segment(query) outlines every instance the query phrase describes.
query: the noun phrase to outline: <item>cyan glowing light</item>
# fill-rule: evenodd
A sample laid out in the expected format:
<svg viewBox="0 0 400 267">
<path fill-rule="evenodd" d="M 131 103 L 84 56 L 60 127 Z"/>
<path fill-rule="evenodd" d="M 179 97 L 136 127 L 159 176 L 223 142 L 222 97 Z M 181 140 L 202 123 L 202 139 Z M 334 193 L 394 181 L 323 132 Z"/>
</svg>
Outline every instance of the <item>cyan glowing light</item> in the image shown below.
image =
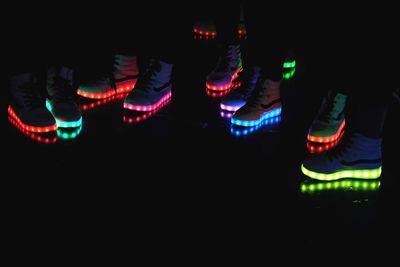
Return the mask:
<svg viewBox="0 0 400 267">
<path fill-rule="evenodd" d="M 317 182 L 308 180 L 301 183 L 300 187 L 301 193 L 311 193 L 329 191 L 336 191 L 340 190 L 353 191 L 365 191 L 363 192 L 372 191 L 376 191 L 380 189 L 381 184 L 380 180 L 366 180 L 362 181 L 356 180 L 349 180 L 348 179 L 340 181 L 329 181 Z"/>
<path fill-rule="evenodd" d="M 58 127 L 63 128 L 73 128 L 80 127 L 82 124 L 82 117 L 78 118 L 80 119 L 76 121 L 62 121 L 57 118 L 52 112 L 53 109 L 51 104 L 49 100 L 46 100 L 46 106 L 48 110 L 52 113 L 56 121 Z"/>
<path fill-rule="evenodd" d="M 82 128 L 82 124 L 80 127 L 76 128 L 76 130 L 72 131 L 66 131 L 60 127 L 57 131 L 57 136 L 62 139 L 67 140 L 75 139 L 81 132 Z"/>
<path fill-rule="evenodd" d="M 260 130 L 264 127 L 268 125 L 273 125 L 278 124 L 281 120 L 281 116 L 277 116 L 265 120 L 261 123 L 257 125 L 252 127 L 248 127 L 236 126 L 232 124 L 231 127 L 230 131 L 232 135 L 239 136 L 246 136 L 255 133 Z"/>
<path fill-rule="evenodd" d="M 246 121 L 240 120 L 233 118 L 231 119 L 231 123 L 239 126 L 248 127 L 252 127 L 256 126 L 260 124 L 264 121 L 269 119 L 280 115 L 281 113 L 282 108 L 281 107 L 277 107 L 279 108 L 276 108 L 264 113 L 259 119 L 251 121 Z"/>
<path fill-rule="evenodd" d="M 326 181 L 337 180 L 345 178 L 367 179 L 376 179 L 380 177 L 382 171 L 382 167 L 376 168 L 377 169 L 363 170 L 345 170 L 332 173 L 319 173 L 308 170 L 302 163 L 301 168 L 303 174 L 309 177 L 314 179 Z"/>
<path fill-rule="evenodd" d="M 283 68 L 287 69 L 288 68 L 295 68 L 296 66 L 296 60 L 292 60 L 294 61 L 288 61 L 284 62 Z"/>
</svg>

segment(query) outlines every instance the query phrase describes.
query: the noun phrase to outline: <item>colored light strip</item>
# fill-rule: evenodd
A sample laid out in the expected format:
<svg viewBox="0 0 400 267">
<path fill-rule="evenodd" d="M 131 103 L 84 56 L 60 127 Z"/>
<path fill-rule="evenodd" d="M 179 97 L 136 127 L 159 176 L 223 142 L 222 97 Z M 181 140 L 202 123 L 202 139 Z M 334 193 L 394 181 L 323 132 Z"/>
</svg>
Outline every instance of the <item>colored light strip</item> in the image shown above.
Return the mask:
<svg viewBox="0 0 400 267">
<path fill-rule="evenodd" d="M 193 32 L 198 35 L 203 36 L 216 37 L 217 33 L 216 31 L 212 31 L 202 30 L 197 28 L 193 28 Z M 238 36 L 240 37 L 244 37 L 242 36 L 247 35 L 247 32 L 241 24 L 238 29 Z"/>
<path fill-rule="evenodd" d="M 230 128 L 231 134 L 232 134 L 236 136 L 246 136 L 250 134 L 254 133 L 263 128 L 264 126 L 277 124 L 278 123 L 281 121 L 281 116 L 277 116 L 265 120 L 261 123 L 258 125 L 251 127 L 249 127 L 238 129 L 238 127 L 234 125 L 231 125 L 231 130 Z"/>
<path fill-rule="evenodd" d="M 206 82 L 206 88 L 210 90 L 219 91 L 223 91 L 231 89 L 233 82 L 233 81 L 239 77 L 239 75 L 238 74 L 244 69 L 241 67 L 239 67 L 235 72 L 231 78 L 230 82 L 229 82 L 226 84 L 219 86 L 214 86 L 207 83 L 209 82 Z"/>
<path fill-rule="evenodd" d="M 222 118 L 228 118 L 228 119 L 232 118 L 232 117 L 234 114 L 234 112 L 232 112 L 221 110 L 220 114 Z"/>
<path fill-rule="evenodd" d="M 220 107 L 221 109 L 227 111 L 234 112 L 241 108 L 244 105 L 238 106 L 232 106 L 226 105 L 222 103 L 221 102 Z"/>
<path fill-rule="evenodd" d="M 331 149 L 335 147 L 339 142 L 341 138 L 344 133 L 344 131 L 342 131 L 341 136 L 336 140 L 332 142 L 328 143 L 319 143 L 307 142 L 307 148 L 310 153 L 321 153 Z"/>
<path fill-rule="evenodd" d="M 199 36 L 195 35 L 193 37 L 194 40 L 203 40 L 203 39 L 207 40 L 211 39 L 215 39 L 215 36 L 209 36 L 197 35 Z"/>
<path fill-rule="evenodd" d="M 127 86 L 118 86 L 117 84 L 117 88 L 116 92 L 113 88 L 108 88 L 110 89 L 103 93 L 91 93 L 85 92 L 79 89 L 77 90 L 77 94 L 83 97 L 93 99 L 103 99 L 108 98 L 116 94 L 117 92 L 117 94 L 129 92 L 133 90 L 137 80 L 134 80 L 132 83 Z"/>
<path fill-rule="evenodd" d="M 292 60 L 294 61 L 288 61 L 284 62 L 283 68 L 287 69 L 290 68 L 295 68 L 296 66 L 296 60 Z"/>
<path fill-rule="evenodd" d="M 129 104 L 130 103 L 124 103 L 124 108 L 126 109 L 138 111 L 145 111 L 145 112 L 154 110 L 156 109 L 165 102 L 169 101 L 171 99 L 172 93 L 170 89 L 156 104 L 146 106 Z"/>
<path fill-rule="evenodd" d="M 77 130 L 71 132 L 67 132 L 62 130 L 63 129 L 58 129 L 57 132 L 57 136 L 62 139 L 67 140 L 75 139 L 81 132 L 82 128 L 82 126 L 79 127 L 75 129 Z"/>
<path fill-rule="evenodd" d="M 108 98 L 102 99 L 95 102 L 93 102 L 85 104 L 82 105 L 82 110 L 84 111 L 96 108 L 97 107 L 104 105 L 111 102 L 115 100 L 124 99 L 128 96 L 128 93 L 123 93 L 119 94 L 116 94 Z"/>
<path fill-rule="evenodd" d="M 348 170 L 340 171 L 333 173 L 329 174 L 319 173 L 311 171 L 304 167 L 303 163 L 301 166 L 302 173 L 313 179 L 321 180 L 326 181 L 336 180 L 346 178 L 367 179 L 376 179 L 380 177 L 381 176 L 382 168 L 380 167 L 376 169 L 366 170 Z"/>
<path fill-rule="evenodd" d="M 82 117 L 76 121 L 62 121 L 56 118 L 56 117 L 53 113 L 53 109 L 51 104 L 49 100 L 47 98 L 46 100 L 46 107 L 53 115 L 53 116 L 56 120 L 58 127 L 65 128 L 73 128 L 78 127 L 82 125 Z"/>
<path fill-rule="evenodd" d="M 283 72 L 282 76 L 284 80 L 288 80 L 291 79 L 294 75 L 296 71 L 296 69 L 293 69 L 288 72 Z"/>
<path fill-rule="evenodd" d="M 232 118 L 231 121 L 231 123 L 239 126 L 250 127 L 252 127 L 262 123 L 263 121 L 273 117 L 279 116 L 281 113 L 282 108 L 280 107 L 278 107 L 262 114 L 260 118 L 256 120 L 250 121 L 245 121 Z"/>
<path fill-rule="evenodd" d="M 336 133 L 336 134 L 326 137 L 321 137 L 313 136 L 309 134 L 308 135 L 307 137 L 308 141 L 320 143 L 328 143 L 333 142 L 339 139 L 342 135 L 342 131 L 344 130 L 345 125 L 345 121 L 344 119 Z"/>
<path fill-rule="evenodd" d="M 147 119 L 155 115 L 156 114 L 164 107 L 170 102 L 171 98 L 167 99 L 169 100 L 163 102 L 157 109 L 147 112 L 143 114 L 143 113 L 139 115 L 131 116 L 127 114 L 124 114 L 123 117 L 123 122 L 129 124 L 138 123 Z"/>
<path fill-rule="evenodd" d="M 346 179 L 341 181 L 332 181 L 316 182 L 308 183 L 302 182 L 300 188 L 302 193 L 312 193 L 324 191 L 346 190 L 357 191 L 376 191 L 380 189 L 381 182 L 376 180 L 366 180 L 362 181 L 358 180 L 352 180 Z"/>
<path fill-rule="evenodd" d="M 51 126 L 44 127 L 40 127 L 28 125 L 23 123 L 20 118 L 16 115 L 15 111 L 13 110 L 11 106 L 9 106 L 8 109 L 8 113 L 23 129 L 31 132 L 42 133 L 49 132 L 57 130 L 57 125 L 55 124 Z"/>
<path fill-rule="evenodd" d="M 206 88 L 206 92 L 207 96 L 214 98 L 220 98 L 225 96 L 232 90 L 220 91 L 215 91 L 207 89 Z"/>
<path fill-rule="evenodd" d="M 50 138 L 38 135 L 23 128 L 20 123 L 11 116 L 8 116 L 8 119 L 13 126 L 22 133 L 31 139 L 37 142 L 47 144 L 51 144 L 56 142 L 57 140 L 57 136 Z"/>
</svg>

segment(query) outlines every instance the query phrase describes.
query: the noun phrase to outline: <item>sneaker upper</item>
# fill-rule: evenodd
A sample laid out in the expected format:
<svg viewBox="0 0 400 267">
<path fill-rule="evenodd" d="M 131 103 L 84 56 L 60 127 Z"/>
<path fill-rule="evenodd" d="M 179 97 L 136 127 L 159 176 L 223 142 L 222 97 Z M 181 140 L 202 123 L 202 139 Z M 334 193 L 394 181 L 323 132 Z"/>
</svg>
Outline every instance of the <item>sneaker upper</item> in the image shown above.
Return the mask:
<svg viewBox="0 0 400 267">
<path fill-rule="evenodd" d="M 260 75 L 260 67 L 253 67 L 251 68 L 246 68 L 241 75 L 242 79 L 242 84 L 238 89 L 234 90 L 222 99 L 221 104 L 226 106 L 239 108 L 246 104 L 246 100 L 250 97 L 256 86 L 258 79 Z"/>
<path fill-rule="evenodd" d="M 338 131 L 345 118 L 344 111 L 347 97 L 341 93 L 334 94 L 330 91 L 327 96 L 324 97 L 321 107 L 316 119 L 313 122 L 309 130 L 309 134 L 316 137 L 328 137 L 336 134 Z"/>
<path fill-rule="evenodd" d="M 51 105 L 51 111 L 57 120 L 62 121 L 78 121 L 81 117 L 81 109 L 77 104 L 75 100 L 75 91 L 72 80 L 73 76 L 73 72 L 70 68 L 62 67 L 60 68 L 49 68 L 47 75 L 47 89 L 49 101 Z"/>
<path fill-rule="evenodd" d="M 160 61 L 152 60 L 148 68 L 144 74 L 140 76 L 134 90 L 130 92 L 130 93 L 124 102 L 128 104 L 137 105 L 152 105 L 157 103 L 166 93 L 170 91 L 172 86 L 171 81 L 172 69 L 173 65 Z"/>
<path fill-rule="evenodd" d="M 12 108 L 22 123 L 32 126 L 39 127 L 47 127 L 52 126 L 56 123 L 54 118 L 50 112 L 46 108 L 44 95 L 39 93 L 38 87 L 34 79 L 32 74 L 29 73 L 25 74 L 17 75 L 11 78 L 10 83 L 10 104 Z"/>
<path fill-rule="evenodd" d="M 86 93 L 99 94 L 104 94 L 109 92 L 114 89 L 113 87 L 113 83 L 121 83 L 133 80 L 138 78 L 139 72 L 137 57 L 133 56 L 115 55 L 114 59 L 113 70 L 112 75 L 106 75 L 98 80 L 90 81 L 80 85 L 79 90 Z"/>
<path fill-rule="evenodd" d="M 248 100 L 246 104 L 234 113 L 233 118 L 237 120 L 248 121 L 254 121 L 260 119 L 263 114 L 267 112 L 275 109 L 281 107 L 280 92 L 280 82 L 268 80 L 263 81 L 259 80 L 253 93 Z"/>
<path fill-rule="evenodd" d="M 240 50 L 240 45 L 230 45 L 225 48 L 222 54 L 219 59 L 216 67 L 207 77 L 207 83 L 211 86 L 223 86 L 230 83 L 235 73 L 241 68 L 242 64 Z"/>
<path fill-rule="evenodd" d="M 137 58 L 136 56 L 129 56 L 121 55 L 117 54 L 115 57 L 114 64 L 114 70 L 113 75 L 116 83 L 117 82 L 135 79 L 138 77 L 139 73 Z"/>
<path fill-rule="evenodd" d="M 307 157 L 303 163 L 306 168 L 311 171 L 324 174 L 330 174 L 345 170 L 367 170 L 376 169 L 382 166 L 381 155 L 381 139 L 377 139 L 369 138 L 357 133 L 355 133 L 346 135 L 337 147 L 331 151 L 320 154 L 312 154 Z"/>
</svg>

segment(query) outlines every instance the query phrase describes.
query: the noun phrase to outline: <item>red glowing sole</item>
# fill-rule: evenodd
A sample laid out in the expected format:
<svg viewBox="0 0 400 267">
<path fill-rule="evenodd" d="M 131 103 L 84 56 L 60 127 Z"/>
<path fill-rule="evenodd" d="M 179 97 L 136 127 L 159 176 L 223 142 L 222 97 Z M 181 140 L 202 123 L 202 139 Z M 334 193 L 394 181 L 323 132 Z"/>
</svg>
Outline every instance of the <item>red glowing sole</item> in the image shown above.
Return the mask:
<svg viewBox="0 0 400 267">
<path fill-rule="evenodd" d="M 241 67 L 239 68 L 238 68 L 231 78 L 231 81 L 228 83 L 224 85 L 218 86 L 214 86 L 207 83 L 209 82 L 206 82 L 206 87 L 208 90 L 219 91 L 225 91 L 230 89 L 231 88 L 234 81 L 235 80 L 240 76 L 238 74 L 244 69 Z"/>
<path fill-rule="evenodd" d="M 16 115 L 15 111 L 13 110 L 11 106 L 9 106 L 8 109 L 8 113 L 11 117 L 11 118 L 15 120 L 16 124 L 22 129 L 26 131 L 38 133 L 44 133 L 54 131 L 58 130 L 57 129 L 57 124 L 51 125 L 52 126 L 40 127 L 28 125 L 23 123 L 20 118 Z"/>
<path fill-rule="evenodd" d="M 307 137 L 308 141 L 312 142 L 321 143 L 328 143 L 333 142 L 339 139 L 340 138 L 345 125 L 345 121 L 344 119 L 338 130 L 336 133 L 336 134 L 330 136 L 324 137 L 319 137 L 313 136 L 309 134 L 308 135 Z"/>
</svg>

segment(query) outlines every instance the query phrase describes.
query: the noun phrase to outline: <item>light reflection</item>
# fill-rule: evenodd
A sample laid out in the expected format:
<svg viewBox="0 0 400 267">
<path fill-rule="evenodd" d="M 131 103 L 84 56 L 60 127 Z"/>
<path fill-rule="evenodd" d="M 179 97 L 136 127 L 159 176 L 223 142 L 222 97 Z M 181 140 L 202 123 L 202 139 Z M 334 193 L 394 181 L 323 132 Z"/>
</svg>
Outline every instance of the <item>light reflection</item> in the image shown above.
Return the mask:
<svg viewBox="0 0 400 267">
<path fill-rule="evenodd" d="M 74 128 L 67 128 L 69 129 L 63 128 L 59 128 L 57 131 L 57 136 L 61 139 L 66 140 L 70 140 L 74 139 L 78 137 L 82 130 L 82 125 L 78 126 L 80 127 Z"/>
<path fill-rule="evenodd" d="M 22 127 L 13 117 L 9 116 L 8 115 L 8 119 L 11 124 L 19 131 L 26 136 L 35 141 L 39 143 L 48 144 L 52 144 L 56 142 L 57 140 L 57 136 L 55 132 L 53 131 L 45 133 L 37 133 L 29 131 Z"/>
<path fill-rule="evenodd" d="M 124 123 L 133 124 L 141 122 L 148 119 L 153 116 L 157 114 L 157 113 L 171 102 L 171 98 L 169 98 L 168 101 L 165 101 L 160 104 L 156 109 L 146 112 L 142 112 L 136 111 L 126 110 L 123 116 L 123 121 Z"/>
<path fill-rule="evenodd" d="M 116 94 L 110 97 L 103 99 L 87 103 L 82 104 L 82 110 L 85 111 L 93 109 L 97 107 L 105 105 L 108 103 L 118 100 L 125 99 L 129 93 L 124 93 L 122 94 Z"/>
</svg>

